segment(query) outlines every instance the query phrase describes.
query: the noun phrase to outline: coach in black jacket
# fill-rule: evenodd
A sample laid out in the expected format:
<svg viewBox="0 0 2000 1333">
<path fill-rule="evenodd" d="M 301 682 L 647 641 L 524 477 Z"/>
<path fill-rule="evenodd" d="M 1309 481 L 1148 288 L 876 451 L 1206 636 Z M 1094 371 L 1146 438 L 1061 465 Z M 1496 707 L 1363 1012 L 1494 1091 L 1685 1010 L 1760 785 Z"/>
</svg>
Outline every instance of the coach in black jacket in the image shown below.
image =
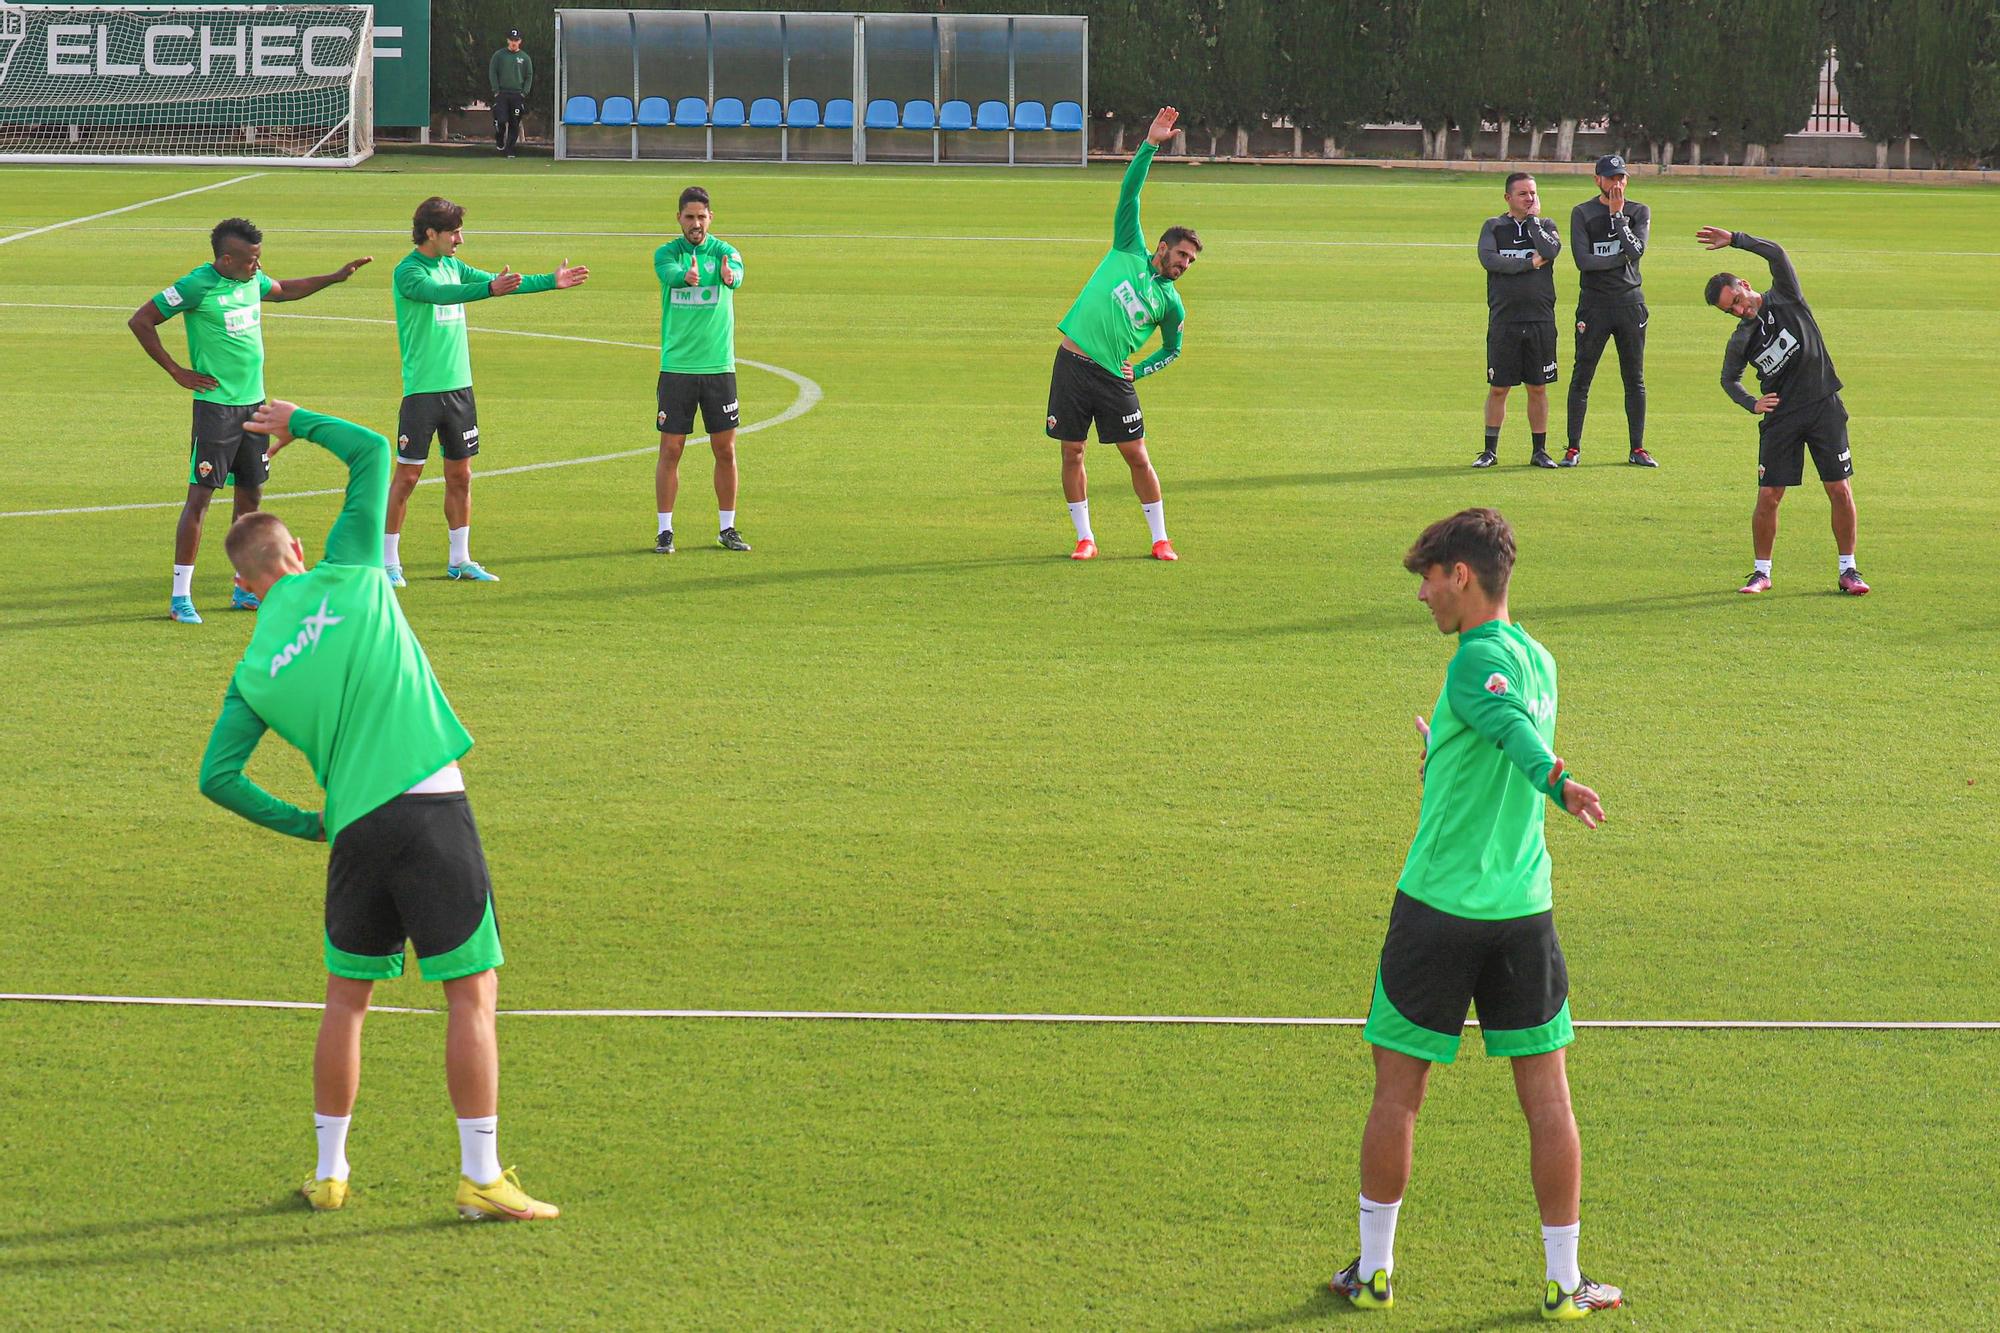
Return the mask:
<svg viewBox="0 0 2000 1333">
<path fill-rule="evenodd" d="M 1646 396 L 1643 369 L 1647 309 L 1638 268 L 1649 239 L 1650 209 L 1625 197 L 1627 170 L 1623 157 L 1613 154 L 1598 158 L 1595 171 L 1598 196 L 1577 205 L 1571 213 L 1571 249 L 1580 273 L 1572 380 L 1568 395 L 1567 450 L 1560 466 L 1577 466 L 1591 384 L 1607 341 L 1615 340 L 1624 387 L 1630 464 L 1646 467 L 1658 466 L 1644 446 Z"/>
<path fill-rule="evenodd" d="M 1546 450 L 1548 408 L 1546 386 L 1556 379 L 1555 293 L 1552 264 L 1563 249 L 1556 226 L 1540 217 L 1536 182 L 1530 174 L 1517 172 L 1506 177 L 1507 212 L 1483 222 L 1478 245 L 1479 260 L 1486 271 L 1489 324 L 1487 340 L 1488 384 L 1483 449 L 1471 466 L 1484 469 L 1497 463 L 1497 443 L 1511 386 L 1526 384 L 1534 467 L 1556 467 Z"/>
</svg>

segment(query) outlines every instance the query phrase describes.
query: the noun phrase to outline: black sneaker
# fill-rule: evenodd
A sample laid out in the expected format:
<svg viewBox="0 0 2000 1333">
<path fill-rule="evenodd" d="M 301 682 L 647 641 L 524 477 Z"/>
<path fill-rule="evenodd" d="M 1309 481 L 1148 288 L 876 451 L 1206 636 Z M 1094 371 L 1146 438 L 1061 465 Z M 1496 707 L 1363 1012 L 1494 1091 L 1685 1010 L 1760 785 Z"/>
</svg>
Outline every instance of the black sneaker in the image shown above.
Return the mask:
<svg viewBox="0 0 2000 1333">
<path fill-rule="evenodd" d="M 1631 449 L 1627 459 L 1630 465 L 1649 468 L 1657 468 L 1659 465 L 1644 447 Z"/>
<path fill-rule="evenodd" d="M 1580 446 L 1571 445 L 1566 450 L 1562 459 L 1556 465 L 1563 468 L 1573 468 L 1579 466 L 1580 454 Z"/>
<path fill-rule="evenodd" d="M 1475 468 L 1489 468 L 1497 464 L 1497 454 L 1491 450 L 1485 450 L 1480 453 L 1471 466 Z"/>
<path fill-rule="evenodd" d="M 748 552 L 753 548 L 741 537 L 736 528 L 732 526 L 721 531 L 718 536 L 717 543 L 720 547 L 734 551 Z"/>
<path fill-rule="evenodd" d="M 1545 449 L 1535 449 L 1531 457 L 1531 465 L 1538 468 L 1554 468 L 1558 466 L 1554 459 L 1549 455 Z"/>
<path fill-rule="evenodd" d="M 658 554 L 671 554 L 675 552 L 674 538 L 671 529 L 662 529 L 659 534 L 653 551 Z"/>
</svg>

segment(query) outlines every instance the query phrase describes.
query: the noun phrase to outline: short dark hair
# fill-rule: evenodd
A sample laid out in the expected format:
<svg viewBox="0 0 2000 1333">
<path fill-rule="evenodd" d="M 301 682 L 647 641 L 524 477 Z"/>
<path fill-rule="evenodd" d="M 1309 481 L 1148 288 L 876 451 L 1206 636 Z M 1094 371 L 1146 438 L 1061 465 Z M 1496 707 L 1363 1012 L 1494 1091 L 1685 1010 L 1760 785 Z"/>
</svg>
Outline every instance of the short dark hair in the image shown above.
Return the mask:
<svg viewBox="0 0 2000 1333">
<path fill-rule="evenodd" d="M 1406 553 L 1403 563 L 1407 571 L 1421 576 L 1433 565 L 1446 569 L 1462 562 L 1472 569 L 1487 595 L 1498 598 L 1506 593 L 1516 555 L 1512 525 L 1496 510 L 1489 508 L 1468 508 L 1428 526 Z"/>
<path fill-rule="evenodd" d="M 689 186 L 681 192 L 677 206 L 677 214 L 685 209 L 691 203 L 698 203 L 706 207 L 711 207 L 710 197 L 705 188 L 697 186 Z"/>
<path fill-rule="evenodd" d="M 1533 173 L 1516 171 L 1506 176 L 1503 192 L 1510 195 L 1515 185 L 1520 181 L 1533 179 Z"/>
<path fill-rule="evenodd" d="M 240 574 L 253 575 L 270 570 L 281 562 L 293 539 L 284 523 L 272 512 L 259 510 L 234 521 L 225 536 L 225 554 Z"/>
<path fill-rule="evenodd" d="M 248 220 L 240 217 L 222 219 L 212 230 L 210 237 L 213 256 L 222 256 L 227 239 L 236 238 L 249 245 L 260 245 L 263 239 L 261 230 Z"/>
<path fill-rule="evenodd" d="M 1162 234 L 1160 243 L 1171 247 L 1183 241 L 1190 242 L 1198 254 L 1202 252 L 1203 246 L 1198 234 L 1194 229 L 1183 226 L 1173 226 Z"/>
<path fill-rule="evenodd" d="M 1708 305 L 1715 306 L 1724 291 L 1736 285 L 1740 280 L 1735 274 L 1720 271 L 1709 279 L 1705 288 L 1705 300 Z"/>
<path fill-rule="evenodd" d="M 433 196 L 420 203 L 413 216 L 412 233 L 414 243 L 422 245 L 430 231 L 445 232 L 456 230 L 462 225 L 465 212 L 463 207 L 441 196 Z"/>
</svg>

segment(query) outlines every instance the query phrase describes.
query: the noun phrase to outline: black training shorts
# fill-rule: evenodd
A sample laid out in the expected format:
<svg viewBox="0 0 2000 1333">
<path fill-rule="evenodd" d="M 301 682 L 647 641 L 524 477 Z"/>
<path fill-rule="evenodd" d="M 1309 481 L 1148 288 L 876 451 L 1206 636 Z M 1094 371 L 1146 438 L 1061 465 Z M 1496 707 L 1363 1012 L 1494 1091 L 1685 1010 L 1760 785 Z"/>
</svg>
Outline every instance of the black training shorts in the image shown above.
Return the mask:
<svg viewBox="0 0 2000 1333">
<path fill-rule="evenodd" d="M 1794 414 L 1766 413 L 1760 419 L 1758 483 L 1760 487 L 1791 487 L 1802 483 L 1805 451 L 1810 450 L 1818 475 L 1824 484 L 1845 480 L 1853 474 L 1847 430 L 1848 416 L 1837 393 Z"/>
<path fill-rule="evenodd" d="M 473 390 L 469 387 L 453 391 L 411 394 L 403 398 L 400 411 L 396 454 L 400 463 L 420 465 L 428 461 L 433 434 L 439 438 L 441 456 L 448 460 L 469 459 L 479 452 L 479 434 Z"/>
<path fill-rule="evenodd" d="M 1447 913 L 1399 891 L 1395 897 L 1364 1037 L 1372 1044 L 1442 1064 L 1454 1060 L 1469 1006 L 1476 1006 L 1487 1054 L 1513 1057 L 1541 1054 L 1566 1046 L 1574 1038 L 1568 1003 L 1568 976 L 1550 912 L 1503 920 L 1470 919 Z"/>
<path fill-rule="evenodd" d="M 402 975 L 405 939 L 415 947 L 424 980 L 445 981 L 497 967 L 503 960 L 486 861 L 467 798 L 463 792 L 398 796 L 341 829 L 329 858 L 325 913 L 327 968 L 333 974 L 363 981 Z"/>
<path fill-rule="evenodd" d="M 245 431 L 244 425 L 257 412 L 259 405 L 227 405 L 198 400 L 194 401 L 189 484 L 215 489 L 230 485 L 262 486 L 269 476 L 265 454 L 269 437 Z"/>
<path fill-rule="evenodd" d="M 1557 336 L 1554 320 L 1546 321 L 1490 323 L 1487 341 L 1488 383 L 1496 388 L 1519 384 L 1535 386 L 1553 383 L 1557 378 L 1556 354 Z"/>
<path fill-rule="evenodd" d="M 1060 441 L 1085 441 L 1094 421 L 1099 442 L 1119 445 L 1143 438 L 1145 431 L 1139 400 L 1132 382 L 1109 372 L 1087 357 L 1061 347 L 1057 349 L 1049 390 L 1046 435 Z"/>
<path fill-rule="evenodd" d="M 688 435 L 693 429 L 696 407 L 700 406 L 703 428 L 709 434 L 738 429 L 740 417 L 737 381 L 735 372 L 696 374 L 663 371 L 658 375 L 656 428 L 663 434 Z"/>
</svg>

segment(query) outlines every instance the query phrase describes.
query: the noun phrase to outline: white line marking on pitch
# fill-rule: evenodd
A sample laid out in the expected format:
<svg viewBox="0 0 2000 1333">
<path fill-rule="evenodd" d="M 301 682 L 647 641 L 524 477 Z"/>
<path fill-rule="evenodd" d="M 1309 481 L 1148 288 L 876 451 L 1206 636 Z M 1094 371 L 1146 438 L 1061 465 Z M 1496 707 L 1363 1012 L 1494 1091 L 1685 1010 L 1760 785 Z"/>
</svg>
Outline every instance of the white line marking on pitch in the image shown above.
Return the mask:
<svg viewBox="0 0 2000 1333">
<path fill-rule="evenodd" d="M 1211 1015 L 1099 1015 L 1083 1014 L 671 1009 L 501 1009 L 501 1016 L 522 1017 L 801 1020 L 888 1022 L 1074 1024 L 1083 1025 L 1213 1025 L 1218 1026 L 1361 1027 L 1364 1018 L 1316 1016 L 1271 1017 Z M 2000 1022 L 1687 1020 L 1577 1020 L 1575 1027 L 1598 1029 L 1753 1030 L 1857 1030 L 2000 1031 Z M 284 1010 L 319 1010 L 319 1002 L 202 998 L 0 993 L 0 1001 Z M 377 1006 L 376 1012 L 442 1014 L 441 1009 Z"/>
<path fill-rule="evenodd" d="M 811 379 L 783 367 L 739 357 L 739 364 L 772 373 L 791 382 L 798 391 L 792 403 L 778 415 L 738 427 L 738 435 L 767 429 L 798 418 L 824 399 L 823 390 Z M 556 460 L 477 471 L 476 477 L 488 478 L 617 460 L 658 453 L 657 443 L 635 449 L 570 459 Z M 180 508 L 182 500 L 0 512 L 0 519 Z M 537 331 L 471 328 L 475 332 L 573 342 L 656 352 L 657 344 L 643 344 Z M 268 317 L 386 325 L 394 324 L 392 319 L 302 314 L 272 311 Z M 123 307 L 46 303 L 0 302 L 0 307 L 123 311 Z M 266 501 L 343 494 L 341 487 L 264 495 Z M 442 476 L 422 478 L 420 485 L 441 483 Z M 706 443 L 708 435 L 690 437 L 690 444 Z"/>
<path fill-rule="evenodd" d="M 269 173 L 257 172 L 112 209 L 106 211 L 0 237 L 0 246 L 52 232 L 166 202 L 222 188 L 258 178 Z"/>
</svg>

